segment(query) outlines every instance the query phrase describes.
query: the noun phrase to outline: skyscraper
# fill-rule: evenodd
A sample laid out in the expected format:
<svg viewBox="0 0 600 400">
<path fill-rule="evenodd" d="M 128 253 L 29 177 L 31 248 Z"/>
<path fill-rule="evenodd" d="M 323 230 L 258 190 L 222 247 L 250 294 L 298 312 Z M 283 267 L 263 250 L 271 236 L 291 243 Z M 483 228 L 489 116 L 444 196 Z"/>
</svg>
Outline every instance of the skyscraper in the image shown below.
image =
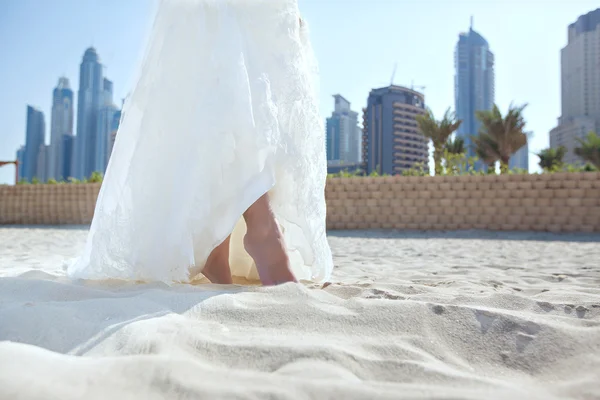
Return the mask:
<svg viewBox="0 0 600 400">
<path fill-rule="evenodd" d="M 73 159 L 71 175 L 77 179 L 81 179 L 89 177 L 96 167 L 96 155 L 94 147 L 96 143 L 97 129 L 97 121 L 100 108 L 105 104 L 105 84 L 103 76 L 103 68 L 95 48 L 88 48 L 85 52 L 80 67 L 80 75 L 78 95 L 77 124 L 77 133 L 74 145 L 75 151 Z"/>
<path fill-rule="evenodd" d="M 39 149 L 37 156 L 37 161 L 35 177 L 41 182 L 46 182 L 48 179 L 48 159 L 49 145 L 42 144 Z"/>
<path fill-rule="evenodd" d="M 112 125 L 112 130 L 110 136 L 109 156 L 109 160 L 114 147 L 115 142 L 118 129 L 119 128 L 122 117 L 122 110 L 118 110 L 113 116 Z"/>
<path fill-rule="evenodd" d="M 471 27 L 467 33 L 461 33 L 455 50 L 455 107 L 456 117 L 463 121 L 457 132 L 457 136 L 464 139 L 468 157 L 474 157 L 475 153 L 470 136 L 478 134 L 480 125 L 476 117 L 476 111 L 493 109 L 495 98 L 494 54 L 490 51 L 488 42 L 478 33 L 474 31 L 471 19 Z M 474 167 L 479 170 L 485 168 L 482 162 Z"/>
<path fill-rule="evenodd" d="M 428 141 L 419 130 L 416 120 L 416 116 L 424 113 L 424 94 L 404 87 L 392 85 L 392 86 L 371 90 L 367 106 L 364 111 L 363 148 L 363 164 L 368 175 L 375 171 L 380 174 L 395 175 L 412 168 L 419 162 L 428 171 Z"/>
<path fill-rule="evenodd" d="M 326 138 L 327 158 L 328 162 L 333 161 L 355 164 L 360 162 L 361 154 L 361 132 L 358 126 L 358 113 L 350 110 L 350 102 L 339 94 L 333 96 L 335 100 L 335 107 L 331 117 L 326 119 Z"/>
<path fill-rule="evenodd" d="M 31 106 L 27 106 L 26 137 L 25 149 L 23 155 L 23 168 L 22 177 L 30 181 L 35 177 L 37 177 L 38 169 L 38 163 L 39 153 L 42 147 L 45 146 L 45 123 L 43 113 Z"/>
<path fill-rule="evenodd" d="M 69 178 L 69 171 L 64 169 L 64 158 L 71 158 L 70 154 L 66 154 L 64 135 L 73 136 L 73 121 L 74 117 L 73 104 L 73 91 L 71 90 L 69 80 L 62 76 L 53 92 L 50 141 L 48 159 L 48 179 L 53 178 L 59 180 Z"/>
<path fill-rule="evenodd" d="M 106 78 L 104 78 L 103 81 L 103 92 L 104 94 L 103 105 L 110 104 L 114 103 L 113 102 L 113 82 Z"/>
<path fill-rule="evenodd" d="M 16 157 L 18 162 L 18 173 L 17 178 L 19 182 L 23 177 L 24 167 L 24 160 L 25 146 L 21 146 L 17 151 Z"/>
<path fill-rule="evenodd" d="M 564 146 L 568 149 L 563 161 L 572 164 L 579 164 L 583 162 L 573 151 L 578 145 L 577 138 L 584 138 L 590 130 L 600 133 L 600 8 L 585 15 L 580 16 L 575 23 L 570 24 L 568 28 L 568 43 L 561 51 L 561 116 L 558 120 L 558 126 L 550 131 L 550 146 L 554 148 Z"/>
<path fill-rule="evenodd" d="M 112 150 L 113 142 L 113 133 L 118 129 L 118 119 L 120 115 L 120 111 L 114 104 L 108 104 L 101 108 L 97 122 L 97 133 L 95 149 L 96 154 L 94 171 L 105 173 Z M 117 121 L 115 127 L 115 120 Z"/>
<path fill-rule="evenodd" d="M 121 113 L 117 106 L 113 103 L 113 83 L 104 77 L 103 86 L 103 104 L 99 111 L 97 119 L 95 143 L 94 148 L 95 157 L 94 158 L 94 167 L 93 171 L 104 173 L 108 164 L 114 141 L 114 134 L 118 128 Z"/>
<path fill-rule="evenodd" d="M 63 135 L 63 144 L 62 161 L 61 159 L 62 165 L 62 176 L 66 179 L 72 177 L 71 169 L 73 162 L 74 149 L 75 135 Z"/>
</svg>

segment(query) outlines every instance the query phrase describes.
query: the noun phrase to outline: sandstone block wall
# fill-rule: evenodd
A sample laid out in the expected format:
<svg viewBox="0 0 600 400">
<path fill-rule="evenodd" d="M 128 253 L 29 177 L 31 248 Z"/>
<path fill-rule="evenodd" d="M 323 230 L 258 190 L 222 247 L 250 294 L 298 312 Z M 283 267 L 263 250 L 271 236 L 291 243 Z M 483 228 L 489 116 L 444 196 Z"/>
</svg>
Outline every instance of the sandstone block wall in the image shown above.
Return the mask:
<svg viewBox="0 0 600 400">
<path fill-rule="evenodd" d="M 442 230 L 459 230 L 470 229 L 565 232 L 600 232 L 600 173 L 561 173 L 557 174 L 527 175 L 424 177 L 374 177 L 328 178 L 326 192 L 328 210 L 327 225 L 331 230 L 361 229 Z M 90 224 L 93 215 L 95 202 L 100 188 L 100 184 L 66 184 L 62 185 L 34 185 L 0 186 L 0 224 L 37 225 Z"/>
<path fill-rule="evenodd" d="M 45 185 L 37 184 L 33 185 L 0 186 L 0 224 L 23 225 L 54 225 L 89 224 L 92 219 L 96 200 L 101 184 L 65 184 Z"/>
<path fill-rule="evenodd" d="M 559 174 L 427 177 L 332 178 L 328 180 L 326 194 L 328 209 L 327 223 L 330 230 L 375 228 L 409 230 L 465 230 L 470 229 L 565 232 L 600 232 L 600 173 L 560 173 Z"/>
</svg>

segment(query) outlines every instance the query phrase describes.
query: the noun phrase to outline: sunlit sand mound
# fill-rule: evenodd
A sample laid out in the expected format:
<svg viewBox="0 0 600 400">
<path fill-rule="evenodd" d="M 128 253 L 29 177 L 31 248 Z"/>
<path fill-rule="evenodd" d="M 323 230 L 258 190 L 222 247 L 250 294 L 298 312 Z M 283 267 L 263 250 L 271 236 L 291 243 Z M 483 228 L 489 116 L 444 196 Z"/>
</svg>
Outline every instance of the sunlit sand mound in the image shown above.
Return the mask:
<svg viewBox="0 0 600 400">
<path fill-rule="evenodd" d="M 64 277 L 63 266 L 81 250 L 86 232 L 81 229 L 13 229 L 0 229 L 0 242 L 12 244 L 0 249 L 0 399 L 166 399 L 189 398 L 246 399 L 375 399 L 426 398 L 588 399 L 600 397 L 600 250 L 599 236 L 563 236 L 522 234 L 456 233 L 416 235 L 371 232 L 336 234 L 330 238 L 336 265 L 333 278 L 328 285 L 284 285 L 279 287 L 141 284 L 121 282 L 70 282 Z"/>
</svg>

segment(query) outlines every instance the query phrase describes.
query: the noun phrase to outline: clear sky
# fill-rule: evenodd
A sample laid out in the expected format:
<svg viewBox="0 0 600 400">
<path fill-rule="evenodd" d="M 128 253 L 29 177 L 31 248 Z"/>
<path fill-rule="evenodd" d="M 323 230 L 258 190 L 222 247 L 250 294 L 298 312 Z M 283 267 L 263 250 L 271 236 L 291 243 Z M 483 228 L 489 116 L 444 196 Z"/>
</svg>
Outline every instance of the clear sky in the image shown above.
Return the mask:
<svg viewBox="0 0 600 400">
<path fill-rule="evenodd" d="M 357 112 L 364 106 L 370 89 L 389 85 L 394 65 L 398 65 L 394 84 L 425 86 L 426 103 L 440 116 L 447 107 L 454 106 L 453 70 L 453 52 L 460 32 L 468 30 L 470 17 L 474 16 L 474 28 L 488 40 L 496 60 L 496 102 L 504 111 L 511 102 L 529 104 L 525 114 L 534 137 L 530 142 L 530 152 L 536 152 L 548 145 L 548 134 L 560 113 L 560 49 L 566 45 L 568 24 L 600 5 L 597 0 L 299 0 L 302 13 L 310 24 L 312 40 L 321 68 L 321 111 L 324 118 L 329 115 L 333 107 L 332 95 L 338 93 L 349 99 Z M 84 50 L 92 44 L 96 47 L 106 70 L 106 75 L 114 82 L 116 103 L 130 90 L 151 22 L 154 0 L 0 0 L 0 160 L 13 160 L 18 147 L 24 144 L 26 105 L 31 104 L 45 112 L 48 142 L 52 91 L 61 75 L 68 77 L 75 92 L 78 86 L 78 69 Z M 0 183 L 12 183 L 15 178 L 13 166 L 0 167 Z M 537 157 L 530 153 L 530 170 L 537 170 Z"/>
</svg>

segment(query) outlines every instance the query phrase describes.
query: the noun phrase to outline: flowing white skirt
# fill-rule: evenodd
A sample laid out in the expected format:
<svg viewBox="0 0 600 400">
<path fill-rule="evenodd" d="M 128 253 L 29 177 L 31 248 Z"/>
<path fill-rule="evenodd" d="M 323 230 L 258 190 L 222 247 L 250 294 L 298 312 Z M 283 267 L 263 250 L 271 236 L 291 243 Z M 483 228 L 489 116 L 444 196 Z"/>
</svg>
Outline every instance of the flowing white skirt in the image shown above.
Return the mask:
<svg viewBox="0 0 600 400">
<path fill-rule="evenodd" d="M 297 0 L 161 0 L 137 86 L 127 100 L 112 155 L 98 199 L 84 254 L 68 271 L 73 278 L 182 282 L 188 281 L 201 271 L 210 252 L 232 233 L 230 261 L 233 275 L 250 279 L 258 279 L 255 266 L 243 247 L 242 240 L 245 230 L 242 213 L 260 197 L 267 192 L 283 233 L 294 273 L 298 279 L 318 281 L 329 279 L 333 265 L 325 228 L 326 209 L 324 195 L 326 172 L 324 131 L 317 105 L 317 69 L 305 26 L 300 26 Z"/>
</svg>

